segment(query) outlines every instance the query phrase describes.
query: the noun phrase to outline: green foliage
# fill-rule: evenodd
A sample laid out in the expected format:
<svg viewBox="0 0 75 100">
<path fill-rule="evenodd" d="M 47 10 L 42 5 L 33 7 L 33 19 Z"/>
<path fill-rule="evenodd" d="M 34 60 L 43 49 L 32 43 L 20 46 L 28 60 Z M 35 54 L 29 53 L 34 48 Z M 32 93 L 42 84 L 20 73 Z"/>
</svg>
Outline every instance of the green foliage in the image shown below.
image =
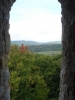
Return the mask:
<svg viewBox="0 0 75 100">
<path fill-rule="evenodd" d="M 36 59 L 35 64 L 35 65 L 39 66 L 41 71 L 44 76 L 44 80 L 46 81 L 47 87 L 49 89 L 48 98 L 54 98 L 52 97 L 58 98 L 59 94 L 59 86 L 60 76 L 59 78 L 60 71 L 61 67 L 60 69 L 61 63 L 60 65 L 61 59 L 61 55 L 57 55 L 55 56 L 42 56 Z"/>
<path fill-rule="evenodd" d="M 61 51 L 62 47 L 62 45 L 60 44 L 43 44 L 41 45 L 32 45 L 28 46 L 30 51 L 32 52 L 36 52 L 49 51 Z"/>
<path fill-rule="evenodd" d="M 11 100 L 40 100 L 38 99 L 43 100 L 58 100 L 59 90 L 59 83 L 60 79 L 59 75 L 60 73 L 60 69 L 61 55 L 51 56 L 36 54 L 32 53 L 28 51 L 23 51 L 25 52 L 21 53 L 18 46 L 16 45 L 12 45 L 11 48 L 10 55 L 9 53 L 10 59 L 9 63 L 10 75 L 10 79 L 11 95 Z"/>
</svg>

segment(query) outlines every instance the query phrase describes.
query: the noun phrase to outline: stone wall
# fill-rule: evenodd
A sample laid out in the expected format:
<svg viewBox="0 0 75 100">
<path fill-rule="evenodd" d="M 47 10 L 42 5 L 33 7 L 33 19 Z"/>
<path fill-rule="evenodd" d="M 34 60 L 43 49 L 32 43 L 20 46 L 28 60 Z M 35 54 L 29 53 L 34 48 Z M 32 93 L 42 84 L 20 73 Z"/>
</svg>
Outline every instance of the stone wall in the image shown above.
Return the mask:
<svg viewBox="0 0 75 100">
<path fill-rule="evenodd" d="M 57 0 L 61 3 L 62 11 L 62 19 L 61 17 L 62 25 L 62 52 L 63 56 L 62 63 L 61 77 L 60 84 L 60 93 L 59 100 L 75 100 L 75 91 L 74 93 L 75 89 L 75 0 Z M 10 100 L 10 94 L 9 77 L 9 70 L 7 66 L 8 60 L 8 55 L 10 48 L 10 43 L 9 26 L 9 13 L 11 9 L 12 4 L 17 0 L 0 0 L 0 100 Z"/>
<path fill-rule="evenodd" d="M 9 27 L 9 19 L 10 15 L 9 17 L 9 12 L 14 1 L 15 3 L 15 0 L 0 0 L 0 100 L 10 100 L 10 93 L 9 78 L 9 70 L 7 65 L 8 63 L 8 55 L 10 48 L 10 42 Z"/>
<path fill-rule="evenodd" d="M 75 0 L 58 0 L 62 3 L 61 4 L 62 12 L 61 10 L 62 16 L 61 20 L 62 24 L 62 53 L 63 57 L 62 62 L 62 68 L 61 73 L 60 77 L 61 75 L 60 86 L 60 93 L 59 100 L 75 100 Z"/>
</svg>

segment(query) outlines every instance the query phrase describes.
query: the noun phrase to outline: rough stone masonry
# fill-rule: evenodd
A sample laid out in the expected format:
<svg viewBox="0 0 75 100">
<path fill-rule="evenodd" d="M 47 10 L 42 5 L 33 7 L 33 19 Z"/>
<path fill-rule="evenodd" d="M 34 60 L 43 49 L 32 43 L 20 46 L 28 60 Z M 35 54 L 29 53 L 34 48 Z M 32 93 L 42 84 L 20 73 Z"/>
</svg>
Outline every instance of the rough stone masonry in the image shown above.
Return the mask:
<svg viewBox="0 0 75 100">
<path fill-rule="evenodd" d="M 75 100 L 75 0 L 57 0 L 61 3 L 62 13 L 61 11 L 62 15 L 61 21 L 62 23 L 62 53 L 63 57 L 62 62 L 62 68 L 60 76 L 61 76 L 60 85 L 60 91 L 59 100 Z M 9 70 L 7 65 L 8 63 L 8 55 L 10 48 L 10 43 L 9 26 L 9 13 L 11 9 L 11 7 L 16 0 L 0 0 L 0 100 L 10 100 L 10 94 L 9 77 Z"/>
<path fill-rule="evenodd" d="M 0 0 L 0 100 L 10 100 L 10 94 L 9 79 L 9 71 L 7 63 L 8 65 L 8 55 L 10 48 L 10 42 L 9 27 L 9 16 L 10 18 L 9 12 L 13 3 L 15 0 Z"/>
<path fill-rule="evenodd" d="M 61 20 L 62 24 L 62 56 L 63 54 L 62 61 L 62 68 L 60 76 L 61 76 L 60 85 L 60 91 L 59 100 L 75 100 L 75 0 L 59 0 L 59 1 L 61 4 L 62 12 L 61 10 L 62 16 Z"/>
</svg>

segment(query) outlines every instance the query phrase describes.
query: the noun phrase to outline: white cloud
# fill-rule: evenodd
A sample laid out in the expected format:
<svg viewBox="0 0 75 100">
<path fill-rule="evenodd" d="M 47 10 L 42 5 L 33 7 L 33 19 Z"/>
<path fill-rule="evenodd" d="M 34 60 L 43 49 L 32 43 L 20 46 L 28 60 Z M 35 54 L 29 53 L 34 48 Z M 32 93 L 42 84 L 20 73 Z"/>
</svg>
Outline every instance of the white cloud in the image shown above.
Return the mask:
<svg viewBox="0 0 75 100">
<path fill-rule="evenodd" d="M 42 42 L 53 41 L 58 39 L 59 41 L 61 37 L 61 26 L 60 15 L 52 15 L 48 13 L 36 13 L 38 14 L 34 14 L 26 18 L 24 18 L 26 19 L 20 22 L 12 22 L 11 25 L 10 29 L 11 37 L 12 40 L 18 40 L 16 39 L 20 40 L 22 39 L 23 40 L 30 40 Z M 46 33 L 47 31 L 47 35 Z"/>
<path fill-rule="evenodd" d="M 35 0 L 26 0 L 28 1 L 24 0 L 23 4 L 22 2 L 19 2 L 22 0 L 17 1 L 13 7 L 12 11 L 9 13 L 11 14 L 10 17 L 10 30 L 9 30 L 11 35 L 11 39 L 14 40 L 31 40 L 41 42 L 45 42 L 57 40 L 61 40 L 61 23 L 60 19 L 61 15 L 58 13 L 54 13 L 56 12 L 54 11 L 59 12 L 61 11 L 57 11 L 59 7 L 59 6 L 57 7 L 57 3 L 58 5 L 60 4 L 56 2 L 58 1 L 56 0 L 36 0 L 36 3 Z M 52 9 L 52 5 L 54 8 L 54 5 L 57 9 L 57 10 L 53 8 Z"/>
</svg>

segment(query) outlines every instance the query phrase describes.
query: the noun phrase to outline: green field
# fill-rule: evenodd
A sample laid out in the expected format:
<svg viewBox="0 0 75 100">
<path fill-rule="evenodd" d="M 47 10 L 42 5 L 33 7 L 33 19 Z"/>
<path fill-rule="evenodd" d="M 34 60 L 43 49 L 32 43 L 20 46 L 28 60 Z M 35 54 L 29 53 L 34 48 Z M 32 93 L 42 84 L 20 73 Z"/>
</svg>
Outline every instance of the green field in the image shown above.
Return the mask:
<svg viewBox="0 0 75 100">
<path fill-rule="evenodd" d="M 40 52 L 34 52 L 39 54 L 50 55 L 61 54 L 61 51 L 44 51 Z"/>
</svg>

